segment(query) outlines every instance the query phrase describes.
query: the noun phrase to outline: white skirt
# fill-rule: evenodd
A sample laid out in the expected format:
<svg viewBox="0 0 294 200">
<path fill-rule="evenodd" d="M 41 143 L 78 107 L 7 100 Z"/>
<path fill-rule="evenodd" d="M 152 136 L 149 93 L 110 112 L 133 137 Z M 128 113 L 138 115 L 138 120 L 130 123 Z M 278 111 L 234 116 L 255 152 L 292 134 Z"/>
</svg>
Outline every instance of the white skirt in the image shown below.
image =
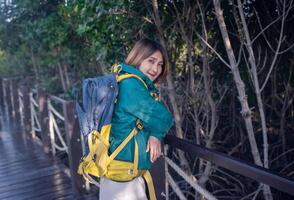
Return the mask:
<svg viewBox="0 0 294 200">
<path fill-rule="evenodd" d="M 145 183 L 142 177 L 138 177 L 131 181 L 125 182 L 119 182 L 113 181 L 104 177 L 104 178 L 101 179 L 100 183 L 99 200 L 148 200 L 145 191 Z"/>
</svg>

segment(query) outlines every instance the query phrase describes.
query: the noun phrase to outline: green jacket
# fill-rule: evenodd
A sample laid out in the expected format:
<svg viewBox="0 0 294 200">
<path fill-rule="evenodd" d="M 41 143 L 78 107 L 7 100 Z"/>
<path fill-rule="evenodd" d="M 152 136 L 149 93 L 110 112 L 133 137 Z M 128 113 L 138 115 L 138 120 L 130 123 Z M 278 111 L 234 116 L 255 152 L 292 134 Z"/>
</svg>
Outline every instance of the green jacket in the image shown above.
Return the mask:
<svg viewBox="0 0 294 200">
<path fill-rule="evenodd" d="M 146 153 L 147 142 L 150 135 L 155 137 L 161 140 L 172 126 L 173 120 L 172 116 L 163 103 L 154 99 L 149 92 L 158 93 L 158 91 L 151 80 L 140 71 L 133 67 L 122 63 L 122 69 L 121 73 L 132 73 L 142 78 L 148 86 L 148 90 L 141 81 L 135 78 L 128 78 L 119 83 L 119 92 L 114 110 L 112 121 L 112 126 L 110 136 L 110 146 L 109 153 L 112 153 L 117 147 L 128 135 L 135 126 L 137 118 L 141 120 L 144 128 L 136 134 L 135 138 L 137 141 L 139 149 L 139 158 L 138 169 L 150 169 L 151 165 L 149 152 Z M 129 161 L 133 162 L 134 154 L 134 137 L 117 156 L 115 159 L 118 160 Z"/>
</svg>

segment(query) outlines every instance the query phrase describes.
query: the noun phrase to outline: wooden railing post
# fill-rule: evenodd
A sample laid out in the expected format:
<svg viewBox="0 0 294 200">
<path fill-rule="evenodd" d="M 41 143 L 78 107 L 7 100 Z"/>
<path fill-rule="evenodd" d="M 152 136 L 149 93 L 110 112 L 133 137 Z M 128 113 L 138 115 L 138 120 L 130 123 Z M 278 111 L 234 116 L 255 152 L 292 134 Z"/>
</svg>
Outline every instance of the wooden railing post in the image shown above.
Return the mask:
<svg viewBox="0 0 294 200">
<path fill-rule="evenodd" d="M 63 107 L 65 122 L 66 137 L 68 150 L 68 155 L 70 170 L 72 185 L 74 190 L 77 194 L 81 194 L 85 189 L 85 187 L 83 179 L 77 172 L 80 159 L 82 155 L 82 149 L 80 137 L 80 130 L 76 114 L 75 107 L 75 102 L 73 101 L 67 101 L 67 102 L 63 104 Z"/>
<path fill-rule="evenodd" d="M 3 79 L 4 78 L 0 77 L 0 104 L 1 108 L 4 108 L 4 100 L 3 85 Z"/>
<path fill-rule="evenodd" d="M 3 87 L 4 91 L 3 89 L 4 95 L 4 102 L 6 109 L 5 107 L 8 116 L 11 117 L 12 115 L 12 108 L 11 97 L 10 84 L 10 80 L 6 78 L 4 79 L 3 80 Z"/>
<path fill-rule="evenodd" d="M 41 129 L 41 138 L 43 145 L 44 151 L 47 153 L 49 153 L 51 144 L 50 140 L 49 125 L 48 105 L 47 103 L 48 95 L 44 90 L 40 89 L 38 89 L 37 91 L 39 110 L 39 117 Z"/>
<path fill-rule="evenodd" d="M 165 178 L 166 180 L 165 173 L 165 162 L 163 157 L 162 156 L 158 158 L 155 163 L 152 164 L 152 167 L 150 171 L 152 176 L 153 181 L 156 195 L 157 199 L 158 200 L 164 200 L 165 198 Z M 162 149 L 164 148 L 162 144 Z"/>
<path fill-rule="evenodd" d="M 19 109 L 20 109 L 19 105 L 18 90 L 18 80 L 17 78 L 13 78 L 12 80 L 11 78 L 11 98 L 13 110 L 13 117 L 15 121 L 20 121 L 20 113 Z"/>
<path fill-rule="evenodd" d="M 8 83 L 9 83 L 8 85 L 9 89 L 9 93 L 7 94 L 9 94 L 10 110 L 10 116 L 14 119 L 15 114 L 14 112 L 13 93 L 13 89 L 12 84 L 13 86 L 13 80 L 10 78 L 9 77 Z"/>
<path fill-rule="evenodd" d="M 23 95 L 23 106 L 24 104 L 23 110 L 23 114 L 24 130 L 26 134 L 30 135 L 32 129 L 31 124 L 30 102 L 30 97 L 29 92 L 30 94 L 30 88 L 26 85 L 22 85 L 21 88 L 20 88 Z"/>
</svg>

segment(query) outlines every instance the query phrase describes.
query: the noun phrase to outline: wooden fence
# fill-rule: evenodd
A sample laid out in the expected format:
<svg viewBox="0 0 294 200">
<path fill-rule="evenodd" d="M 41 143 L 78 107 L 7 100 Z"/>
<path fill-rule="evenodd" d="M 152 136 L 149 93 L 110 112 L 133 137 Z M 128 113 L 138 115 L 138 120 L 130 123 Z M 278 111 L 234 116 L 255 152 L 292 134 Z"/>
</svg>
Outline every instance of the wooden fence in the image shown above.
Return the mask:
<svg viewBox="0 0 294 200">
<path fill-rule="evenodd" d="M 34 90 L 17 78 L 0 78 L 0 106 L 4 107 L 9 115 L 12 119 L 21 121 L 26 134 L 31 137 L 38 137 L 42 142 L 45 152 L 56 154 L 56 150 L 66 152 L 68 159 L 68 164 L 73 188 L 78 193 L 83 193 L 86 189 L 86 184 L 82 178 L 77 172 L 79 161 L 83 153 L 79 126 L 75 109 L 75 102 L 65 100 L 47 93 L 43 89 Z M 294 196 L 294 181 L 288 178 L 264 168 L 242 161 L 226 155 L 200 146 L 174 136 L 169 135 L 165 140 L 165 144 L 171 148 L 180 149 L 206 160 L 231 171 L 238 173 L 262 183 L 269 185 L 276 189 Z M 186 199 L 185 195 L 179 188 L 169 172 L 169 168 L 171 168 L 197 191 L 207 199 L 216 199 L 212 194 L 197 184 L 197 181 L 193 180 L 166 156 L 160 158 L 153 165 L 151 170 L 156 190 L 156 195 L 158 199 L 168 199 L 169 185 L 180 199 Z M 64 124 L 61 132 L 58 128 L 58 123 Z M 53 106 L 52 102 L 59 105 L 58 109 Z"/>
<path fill-rule="evenodd" d="M 49 94 L 45 91 L 41 89 L 34 89 L 30 88 L 29 84 L 24 84 L 24 82 L 18 78 L 0 78 L 0 106 L 6 109 L 9 116 L 14 121 L 21 121 L 27 137 L 34 138 L 41 140 L 45 152 L 55 155 L 59 145 L 57 144 L 62 138 L 65 140 L 60 142 L 65 144 L 64 145 L 68 159 L 68 164 L 70 175 L 72 182 L 72 186 L 76 193 L 80 194 L 86 192 L 87 184 L 77 172 L 78 166 L 80 159 L 83 154 L 81 141 L 79 124 L 77 120 L 77 116 L 75 110 L 75 102 L 66 100 Z M 165 183 L 164 162 L 162 158 L 152 167 L 151 174 L 155 179 L 154 183 L 156 188 L 158 188 L 156 192 L 158 199 L 164 199 L 163 195 L 165 187 Z M 58 131 L 55 126 L 56 120 L 63 121 L 62 134 L 56 134 Z M 53 102 L 59 105 L 58 109 L 52 107 Z M 54 119 L 53 115 L 58 116 L 59 114 L 59 119 Z M 64 120 L 60 120 L 61 117 Z"/>
</svg>

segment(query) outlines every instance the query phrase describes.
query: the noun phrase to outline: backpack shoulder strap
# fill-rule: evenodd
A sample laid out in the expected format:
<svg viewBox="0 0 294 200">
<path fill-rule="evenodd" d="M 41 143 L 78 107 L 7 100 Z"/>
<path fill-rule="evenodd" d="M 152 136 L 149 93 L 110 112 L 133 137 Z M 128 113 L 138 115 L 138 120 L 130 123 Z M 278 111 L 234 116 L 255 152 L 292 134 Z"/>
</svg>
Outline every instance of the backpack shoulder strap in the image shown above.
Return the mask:
<svg viewBox="0 0 294 200">
<path fill-rule="evenodd" d="M 114 150 L 110 156 L 109 162 L 111 162 L 126 145 L 143 127 L 142 122 L 141 124 L 140 120 L 137 120 L 136 123 L 136 127 L 134 128 L 133 129 L 120 145 Z M 138 162 L 137 160 L 137 164 L 135 161 L 136 168 L 137 170 Z M 135 157 L 138 157 L 138 155 L 135 155 Z M 137 152 L 136 154 L 138 154 Z"/>
<path fill-rule="evenodd" d="M 137 79 L 141 81 L 146 88 L 147 88 L 147 84 L 144 82 L 142 78 L 134 74 L 120 74 L 122 75 L 117 75 L 117 82 L 120 82 L 125 79 L 130 78 L 132 77 Z"/>
<path fill-rule="evenodd" d="M 119 82 L 125 79 L 130 78 L 132 77 L 137 79 L 141 81 L 146 88 L 148 88 L 147 84 L 146 84 L 144 80 L 143 82 L 143 79 L 137 75 L 133 74 L 125 73 L 127 74 L 120 74 L 120 73 L 122 70 L 122 66 L 118 64 L 114 64 L 112 67 L 111 71 L 116 75 L 117 82 Z"/>
</svg>

